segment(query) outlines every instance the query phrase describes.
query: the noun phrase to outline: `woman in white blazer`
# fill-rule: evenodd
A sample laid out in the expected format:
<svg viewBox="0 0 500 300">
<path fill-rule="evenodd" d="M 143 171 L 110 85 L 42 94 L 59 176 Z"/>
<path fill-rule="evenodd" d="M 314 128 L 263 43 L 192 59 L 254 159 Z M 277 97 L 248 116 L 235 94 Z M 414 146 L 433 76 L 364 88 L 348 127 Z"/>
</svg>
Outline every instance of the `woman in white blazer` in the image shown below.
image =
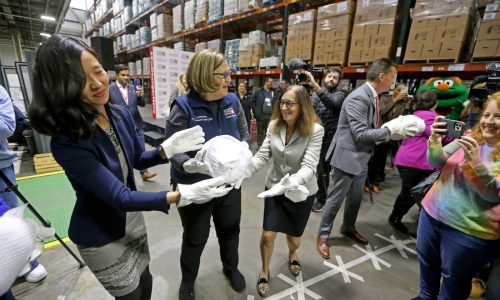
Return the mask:
<svg viewBox="0 0 500 300">
<path fill-rule="evenodd" d="M 319 119 L 313 110 L 309 95 L 303 86 L 295 85 L 289 87 L 281 94 L 278 104 L 274 107 L 271 121 L 267 130 L 266 137 L 261 147 L 252 159 L 252 165 L 247 175 L 252 174 L 270 162 L 271 164 L 265 183 L 265 203 L 263 229 L 260 244 L 262 267 L 258 278 L 257 289 L 260 296 L 265 297 L 269 290 L 269 266 L 274 246 L 274 242 L 278 232 L 285 233 L 289 250 L 289 269 L 294 276 L 298 276 L 301 268 L 296 252 L 300 245 L 301 238 L 308 220 L 313 203 L 315 194 L 318 190 L 316 173 L 324 131 Z"/>
</svg>

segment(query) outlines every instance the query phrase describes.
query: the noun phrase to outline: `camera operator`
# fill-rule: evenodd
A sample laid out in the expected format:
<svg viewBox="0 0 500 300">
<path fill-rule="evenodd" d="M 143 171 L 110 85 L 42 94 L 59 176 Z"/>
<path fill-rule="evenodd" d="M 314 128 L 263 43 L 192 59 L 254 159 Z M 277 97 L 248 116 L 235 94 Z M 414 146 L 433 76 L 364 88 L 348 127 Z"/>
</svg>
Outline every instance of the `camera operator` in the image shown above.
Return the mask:
<svg viewBox="0 0 500 300">
<path fill-rule="evenodd" d="M 345 93 L 337 89 L 342 77 L 342 71 L 338 68 L 329 68 L 326 72 L 323 78 L 323 88 L 316 82 L 313 75 L 308 71 L 301 71 L 301 74 L 307 75 L 307 83 L 311 88 L 313 92 L 311 100 L 314 109 L 322 121 L 325 129 L 317 172 L 318 172 L 317 181 L 319 189 L 316 195 L 316 200 L 312 208 L 314 212 L 321 212 L 326 201 L 328 186 L 329 186 L 330 172 L 331 168 L 330 163 L 325 160 L 326 153 L 336 131 L 341 108 L 346 95 Z"/>
</svg>

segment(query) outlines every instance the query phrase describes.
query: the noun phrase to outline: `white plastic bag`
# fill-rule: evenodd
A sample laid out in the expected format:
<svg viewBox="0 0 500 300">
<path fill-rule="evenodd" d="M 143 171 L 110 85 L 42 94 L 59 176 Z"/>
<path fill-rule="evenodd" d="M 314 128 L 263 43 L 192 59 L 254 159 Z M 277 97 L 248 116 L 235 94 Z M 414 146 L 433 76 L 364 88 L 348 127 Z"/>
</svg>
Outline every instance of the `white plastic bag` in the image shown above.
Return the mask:
<svg viewBox="0 0 500 300">
<path fill-rule="evenodd" d="M 203 162 L 208 165 L 210 176 L 215 177 L 221 176 L 224 177 L 226 183 L 231 183 L 235 182 L 243 177 L 247 168 L 251 165 L 252 154 L 246 142 L 241 142 L 233 137 L 228 135 L 223 135 L 212 138 L 204 144 L 202 149 L 196 154 L 196 159 Z"/>
<path fill-rule="evenodd" d="M 2 240 L 0 244 L 0 295 L 5 294 L 17 277 L 23 275 L 29 271 L 31 267 L 30 262 L 36 259 L 41 253 L 43 249 L 43 239 L 54 234 L 54 229 L 41 227 L 30 220 L 23 220 L 24 211 L 26 206 L 24 205 L 12 209 L 6 212 L 0 219 L 0 236 Z"/>
</svg>

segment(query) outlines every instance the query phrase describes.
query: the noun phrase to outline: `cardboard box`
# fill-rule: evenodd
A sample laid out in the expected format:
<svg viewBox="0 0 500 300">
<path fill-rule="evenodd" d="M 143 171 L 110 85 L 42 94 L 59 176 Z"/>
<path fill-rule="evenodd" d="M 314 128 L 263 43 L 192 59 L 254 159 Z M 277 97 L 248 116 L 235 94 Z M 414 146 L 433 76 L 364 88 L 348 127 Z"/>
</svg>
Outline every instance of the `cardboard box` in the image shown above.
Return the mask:
<svg viewBox="0 0 500 300">
<path fill-rule="evenodd" d="M 330 40 L 326 42 L 325 43 L 325 52 L 333 52 L 335 50 L 335 46 L 334 41 Z"/>
<path fill-rule="evenodd" d="M 497 51 L 499 43 L 499 41 L 497 40 L 480 40 L 476 42 L 476 43 L 473 54 L 473 57 L 492 57 L 496 56 Z"/>
<path fill-rule="evenodd" d="M 467 27 L 469 24 L 470 20 L 470 16 L 469 15 L 463 16 L 465 15 L 454 15 L 452 16 L 448 16 L 446 26 L 449 27 L 454 26 L 458 26 Z"/>
<path fill-rule="evenodd" d="M 384 35 L 393 34 L 394 32 L 394 24 L 381 24 L 379 25 L 379 29 L 378 31 L 379 35 Z"/>
<path fill-rule="evenodd" d="M 357 63 L 362 61 L 361 58 L 361 49 L 350 49 L 349 54 L 349 63 Z"/>
<path fill-rule="evenodd" d="M 301 50 L 298 54 L 298 57 L 302 58 L 306 60 L 312 59 L 312 52 L 313 50 L 312 45 L 308 45 L 304 44 L 304 46 L 303 44 Z"/>
<path fill-rule="evenodd" d="M 494 21 L 500 19 L 500 12 L 493 12 L 491 13 L 484 13 L 482 21 L 483 23 L 485 22 L 489 22 Z"/>
<path fill-rule="evenodd" d="M 452 41 L 459 42 L 463 42 L 465 38 L 466 28 L 458 25 L 459 26 L 441 27 L 436 28 L 436 30 L 433 41 L 436 42 Z"/>
<path fill-rule="evenodd" d="M 315 52 L 313 60 L 313 64 L 316 65 L 321 65 L 325 64 L 326 66 L 327 62 L 328 54 L 326 53 L 317 53 Z"/>
<path fill-rule="evenodd" d="M 422 50 L 421 57 L 423 59 L 437 59 L 439 56 L 440 49 L 441 47 L 441 43 L 424 43 Z"/>
<path fill-rule="evenodd" d="M 498 57 L 500 57 L 500 44 L 499 42 L 499 47 L 498 48 L 495 56 Z"/>
<path fill-rule="evenodd" d="M 364 37 L 352 38 L 351 41 L 351 52 L 352 50 L 352 49 L 356 49 L 369 48 L 370 38 L 368 35 L 368 37 Z"/>
<path fill-rule="evenodd" d="M 429 19 L 428 26 L 428 28 L 445 27 L 447 22 L 447 17 L 443 17 L 445 16 L 441 17 L 436 17 Z"/>
<path fill-rule="evenodd" d="M 492 39 L 496 40 L 500 39 L 500 20 L 494 20 L 496 21 L 487 22 L 483 22 L 481 25 L 477 38 L 477 40 L 488 40 Z"/>
<path fill-rule="evenodd" d="M 375 24 L 371 25 L 366 25 L 365 32 L 365 36 L 369 36 L 372 37 L 378 35 L 379 30 L 379 26 L 378 24 Z"/>
<path fill-rule="evenodd" d="M 370 46 L 371 47 L 378 47 L 391 48 L 393 36 L 391 32 L 391 34 L 384 35 L 380 35 L 375 37 L 371 39 Z"/>
<path fill-rule="evenodd" d="M 374 52 L 373 56 L 373 60 L 375 60 L 381 58 L 389 58 L 390 54 L 390 48 L 386 47 L 375 47 L 377 48 L 373 48 Z"/>
<path fill-rule="evenodd" d="M 352 24 L 353 16 L 350 14 L 345 14 L 347 15 L 343 15 L 334 17 L 334 21 L 333 23 L 334 27 L 345 27 L 343 26 L 350 28 Z"/>
<path fill-rule="evenodd" d="M 347 27 L 343 27 L 339 28 L 335 28 L 332 32 L 333 32 L 333 37 L 331 37 L 335 40 L 342 39 L 347 39 L 349 31 L 349 28 Z"/>
<path fill-rule="evenodd" d="M 323 42 L 327 41 L 327 38 L 329 31 L 323 30 L 319 31 L 316 31 L 316 36 L 315 41 L 318 42 Z"/>
<path fill-rule="evenodd" d="M 347 51 L 348 41 L 347 39 L 342 39 L 344 40 L 336 40 L 333 42 L 334 46 L 334 51 L 337 52 L 345 52 Z"/>
<path fill-rule="evenodd" d="M 454 42 L 442 42 L 441 45 L 438 58 L 447 59 L 458 59 L 460 56 L 462 48 L 462 42 L 452 41 Z"/>
<path fill-rule="evenodd" d="M 303 45 L 307 45 L 311 47 L 312 49 L 313 43 L 313 38 L 314 36 L 310 34 L 302 34 L 300 39 L 300 43 Z"/>
<path fill-rule="evenodd" d="M 367 22 L 370 21 L 370 15 L 368 14 L 360 14 L 356 13 L 356 15 L 354 17 L 354 24 L 362 24 Z"/>
<path fill-rule="evenodd" d="M 355 2 L 353 0 L 349 0 L 347 1 L 343 1 L 323 6 L 319 7 L 318 10 L 317 15 L 318 19 L 328 18 L 328 17 L 346 14 L 352 14 L 354 11 L 355 6 Z"/>
<path fill-rule="evenodd" d="M 241 51 L 239 52 L 238 63 L 238 67 L 250 67 L 251 65 L 252 59 L 252 55 L 250 51 Z"/>
<path fill-rule="evenodd" d="M 364 25 L 354 25 L 352 31 L 351 36 L 352 38 L 359 37 L 363 37 L 364 35 L 366 26 Z"/>
<path fill-rule="evenodd" d="M 314 51 L 315 54 L 321 52 L 326 52 L 326 49 L 325 42 L 320 42 L 316 41 Z"/>
<path fill-rule="evenodd" d="M 374 49 L 372 48 L 368 48 L 366 49 L 362 49 L 361 54 L 361 61 L 365 62 L 369 62 L 373 61 L 374 53 Z"/>
<path fill-rule="evenodd" d="M 251 57 L 251 67 L 258 67 L 260 62 L 261 56 L 253 54 Z"/>
<path fill-rule="evenodd" d="M 393 5 L 389 6 L 386 6 L 378 10 L 377 15 L 377 19 L 380 20 L 394 20 L 396 16 L 397 9 L 397 5 Z"/>
<path fill-rule="evenodd" d="M 408 42 L 424 42 L 431 43 L 433 40 L 435 32 L 435 28 L 416 28 L 416 29 L 412 27 L 408 38 Z"/>
<path fill-rule="evenodd" d="M 329 65 L 336 64 L 344 65 L 345 63 L 346 52 L 331 52 L 333 53 L 329 53 L 327 62 Z"/>
<path fill-rule="evenodd" d="M 265 52 L 265 45 L 263 44 L 252 44 L 248 46 L 248 48 L 251 52 L 253 54 L 260 56 L 264 56 Z"/>
<path fill-rule="evenodd" d="M 421 43 L 415 43 L 411 44 L 408 44 L 406 48 L 406 52 L 404 58 L 406 60 L 417 60 L 421 58 L 422 51 L 423 47 L 423 44 Z"/>
<path fill-rule="evenodd" d="M 415 19 L 412 21 L 411 28 L 419 29 L 422 28 L 428 28 L 429 19 Z"/>
</svg>

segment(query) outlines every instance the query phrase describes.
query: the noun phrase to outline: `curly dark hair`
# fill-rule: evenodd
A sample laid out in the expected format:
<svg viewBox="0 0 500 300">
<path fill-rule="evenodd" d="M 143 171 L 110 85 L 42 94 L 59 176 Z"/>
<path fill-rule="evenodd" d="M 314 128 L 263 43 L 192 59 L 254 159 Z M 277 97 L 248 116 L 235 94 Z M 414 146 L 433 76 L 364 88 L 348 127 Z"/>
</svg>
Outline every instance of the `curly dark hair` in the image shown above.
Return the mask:
<svg viewBox="0 0 500 300">
<path fill-rule="evenodd" d="M 82 52 L 88 51 L 100 61 L 96 52 L 82 41 L 73 38 L 60 35 L 54 35 L 37 48 L 33 73 L 33 99 L 28 112 L 31 124 L 38 132 L 51 136 L 65 135 L 76 141 L 91 137 L 95 130 L 95 120 L 98 113 L 94 107 L 82 101 L 82 94 L 86 81 L 84 70 L 81 61 Z"/>
<path fill-rule="evenodd" d="M 434 91 L 429 89 L 425 90 L 423 90 L 418 92 L 415 97 L 415 110 L 429 110 L 436 105 L 437 101 L 437 97 Z"/>
</svg>

